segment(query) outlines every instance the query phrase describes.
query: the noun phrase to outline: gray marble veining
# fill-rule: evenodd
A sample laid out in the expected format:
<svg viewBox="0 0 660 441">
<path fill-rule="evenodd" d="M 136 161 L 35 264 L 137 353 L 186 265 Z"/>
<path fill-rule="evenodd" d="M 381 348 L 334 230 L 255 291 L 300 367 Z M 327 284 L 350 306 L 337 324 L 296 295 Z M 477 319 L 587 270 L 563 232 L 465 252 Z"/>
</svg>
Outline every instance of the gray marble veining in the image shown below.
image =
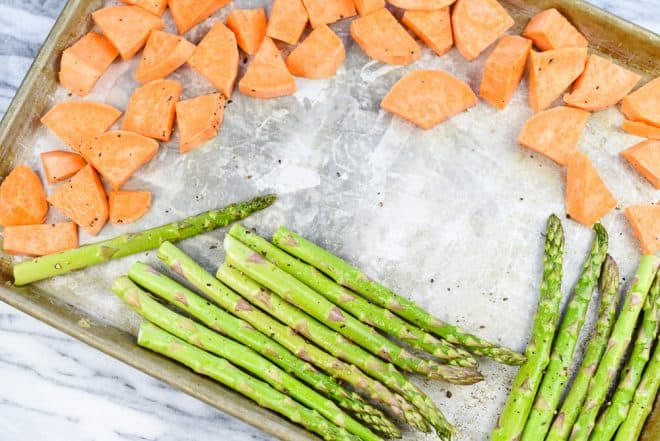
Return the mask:
<svg viewBox="0 0 660 441">
<path fill-rule="evenodd" d="M 42 439 L 99 440 L 170 440 L 175 441 L 225 439 L 241 441 L 269 439 L 265 435 L 115 360 L 92 349 L 5 305 L 0 303 L 0 441 L 29 441 Z M 4 112 L 65 0 L 0 0 L 0 113 Z M 641 25 L 660 33 L 660 0 L 591 0 L 596 4 Z"/>
</svg>

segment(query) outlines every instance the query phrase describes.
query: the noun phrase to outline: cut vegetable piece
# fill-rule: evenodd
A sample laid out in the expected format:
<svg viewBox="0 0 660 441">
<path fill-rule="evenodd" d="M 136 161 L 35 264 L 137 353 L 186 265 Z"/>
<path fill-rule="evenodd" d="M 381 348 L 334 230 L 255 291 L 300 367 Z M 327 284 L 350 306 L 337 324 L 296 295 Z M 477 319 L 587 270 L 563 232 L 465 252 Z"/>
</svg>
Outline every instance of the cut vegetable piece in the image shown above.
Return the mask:
<svg viewBox="0 0 660 441">
<path fill-rule="evenodd" d="M 225 99 L 220 93 L 216 93 L 178 102 L 176 109 L 179 138 L 179 145 L 180 153 L 186 153 L 216 136 L 223 121 Z"/>
<path fill-rule="evenodd" d="M 138 6 L 156 15 L 162 15 L 167 7 L 168 3 L 168 0 L 121 0 L 126 4 Z"/>
<path fill-rule="evenodd" d="M 30 168 L 24 165 L 17 165 L 4 179 L 0 185 L 0 225 L 5 226 L 13 226 L 39 224 L 45 220 L 48 210 L 48 206 L 44 189 L 41 181 L 38 175 Z"/>
<path fill-rule="evenodd" d="M 164 23 L 160 17 L 151 13 L 140 7 L 136 6 L 118 6 L 103 8 L 92 13 L 93 20 L 103 33 L 117 49 L 124 60 L 132 58 L 145 44 L 152 30 L 158 30 L 163 29 Z"/>
<path fill-rule="evenodd" d="M 87 101 L 65 101 L 55 105 L 41 118 L 41 122 L 52 131 L 70 147 L 77 151 L 86 138 L 99 135 L 108 130 L 121 116 L 121 112 L 113 107 L 102 103 Z"/>
<path fill-rule="evenodd" d="M 616 206 L 617 202 L 602 180 L 589 159 L 584 153 L 577 151 L 568 162 L 566 192 L 566 207 L 567 213 L 572 219 L 585 225 L 590 226 L 597 222 L 606 214 Z"/>
<path fill-rule="evenodd" d="M 236 37 L 238 45 L 244 52 L 251 55 L 255 54 L 259 48 L 266 34 L 267 24 L 266 14 L 263 8 L 257 9 L 238 9 L 233 11 L 226 19 L 226 26 L 233 31 Z"/>
<path fill-rule="evenodd" d="M 621 109 L 629 120 L 643 122 L 660 128 L 660 77 L 658 77 L 624 98 L 623 97 Z"/>
<path fill-rule="evenodd" d="M 644 254 L 652 255 L 660 250 L 660 205 L 639 205 L 626 207 L 625 211 L 628 219 L 639 242 Z"/>
<path fill-rule="evenodd" d="M 537 113 L 526 122 L 519 135 L 518 142 L 522 145 L 546 156 L 561 165 L 567 165 L 576 152 L 579 140 L 590 116 L 589 112 L 583 110 L 561 106 Z"/>
<path fill-rule="evenodd" d="M 547 108 L 580 76 L 584 69 L 587 56 L 587 48 L 565 48 L 541 52 L 531 51 L 530 60 L 529 87 L 529 100 L 531 108 L 536 112 Z"/>
<path fill-rule="evenodd" d="M 441 70 L 418 70 L 407 73 L 395 84 L 382 101 L 381 107 L 385 110 L 403 118 L 425 129 L 430 129 L 448 118 L 477 104 L 478 99 L 466 83 Z"/>
<path fill-rule="evenodd" d="M 126 224 L 135 222 L 145 215 L 149 210 L 151 206 L 152 196 L 151 192 L 146 191 L 130 190 L 118 191 L 114 190 L 109 192 L 109 219 L 112 224 Z"/>
<path fill-rule="evenodd" d="M 85 160 L 78 154 L 66 151 L 51 151 L 40 154 L 40 157 L 45 174 L 48 182 L 52 184 L 69 178 L 78 172 L 83 167 L 86 165 Z"/>
<path fill-rule="evenodd" d="M 507 35 L 502 37 L 486 61 L 480 87 L 480 96 L 492 105 L 499 109 L 503 109 L 507 106 L 514 94 L 524 74 L 532 43 L 529 39 Z"/>
<path fill-rule="evenodd" d="M 295 80 L 288 70 L 286 65 L 281 56 L 280 52 L 271 38 L 265 37 L 259 50 L 250 64 L 245 74 L 239 83 L 239 88 L 240 92 L 248 96 L 259 98 L 273 98 L 288 95 L 293 95 L 296 91 L 296 85 Z"/>
<path fill-rule="evenodd" d="M 132 132 L 124 131 L 113 131 L 88 140 L 80 151 L 89 163 L 116 189 L 120 188 L 139 168 L 151 160 L 157 152 L 159 145 L 155 140 Z"/>
<path fill-rule="evenodd" d="M 535 15 L 529 22 L 522 35 L 527 38 L 531 39 L 536 47 L 543 51 L 555 49 L 577 47 L 588 47 L 588 41 L 560 12 L 553 8 L 542 11 Z"/>
<path fill-rule="evenodd" d="M 202 22 L 212 15 L 220 9 L 228 4 L 232 0 L 169 0 L 169 8 L 177 29 L 180 34 L 184 34 L 198 24 Z"/>
<path fill-rule="evenodd" d="M 514 25 L 514 21 L 505 9 L 495 0 L 457 0 L 452 13 L 452 25 L 455 44 L 459 51 L 466 59 L 471 60 L 476 58 L 510 28 Z"/>
<path fill-rule="evenodd" d="M 136 89 L 130 99 L 122 126 L 122 130 L 135 132 L 148 137 L 164 141 L 169 141 L 172 131 L 174 122 L 176 105 L 182 92 L 182 86 L 178 81 L 170 80 L 155 80 Z"/>
<path fill-rule="evenodd" d="M 60 83 L 65 89 L 79 96 L 84 96 L 88 94 L 99 79 L 119 54 L 117 50 L 107 38 L 100 34 L 93 32 L 89 32 L 70 47 L 63 51 L 60 67 L 59 76 Z"/>
<path fill-rule="evenodd" d="M 41 256 L 79 247 L 78 246 L 78 228 L 76 224 L 72 222 L 61 223 L 5 227 L 3 231 L 3 248 L 6 253 L 15 255 L 32 256 Z"/>
<path fill-rule="evenodd" d="M 648 140 L 638 144 L 621 152 L 621 156 L 627 161 L 645 178 L 658 189 L 660 189 L 660 141 L 652 140 Z"/>
<path fill-rule="evenodd" d="M 449 6 L 457 0 L 387 0 L 390 4 L 396 7 L 407 10 L 423 11 L 427 11 L 438 10 Z"/>
<path fill-rule="evenodd" d="M 354 0 L 354 4 L 357 11 L 361 16 L 369 14 L 377 10 L 381 9 L 385 7 L 385 0 Z"/>
<path fill-rule="evenodd" d="M 451 20 L 448 6 L 434 11 L 423 11 L 409 10 L 404 12 L 401 22 L 427 45 L 438 55 L 442 55 L 451 49 L 453 45 L 453 36 L 451 26 Z"/>
<path fill-rule="evenodd" d="M 238 72 L 239 54 L 235 35 L 230 29 L 220 22 L 217 22 L 210 30 L 198 45 L 193 54 L 188 61 L 188 64 L 196 71 L 205 77 L 208 81 L 228 98 L 231 97 Z"/>
<path fill-rule="evenodd" d="M 564 95 L 564 102 L 571 106 L 591 111 L 599 111 L 614 106 L 626 96 L 641 79 L 639 75 L 621 67 L 605 58 L 592 54 L 587 59 L 583 73 L 574 84 L 572 90 L 569 94 Z"/>
<path fill-rule="evenodd" d="M 302 0 L 304 6 L 307 12 L 311 26 L 314 28 L 324 24 L 330 24 L 346 18 L 352 17 L 357 14 L 353 0 L 334 0 L 330 1 L 326 0 Z"/>
<path fill-rule="evenodd" d="M 297 44 L 307 24 L 308 18 L 307 12 L 301 0 L 274 0 L 270 16 L 268 20 L 267 36 L 293 45 Z"/>
<path fill-rule="evenodd" d="M 654 140 L 660 140 L 660 127 L 657 127 L 641 122 L 626 120 L 625 119 L 622 125 L 622 129 L 627 132 L 634 135 Z"/>
<path fill-rule="evenodd" d="M 351 24 L 351 34 L 356 43 L 360 46 L 369 57 L 388 64 L 403 65 L 410 64 L 419 59 L 421 55 L 421 50 L 418 44 L 387 9 L 383 8 L 371 14 L 355 19 Z"/>
<path fill-rule="evenodd" d="M 321 25 L 312 31 L 305 40 L 292 51 L 286 60 L 286 64 L 290 73 L 296 76 L 314 79 L 328 78 L 334 76 L 345 59 L 345 49 L 342 40 L 326 25 Z"/>
<path fill-rule="evenodd" d="M 48 202 L 81 227 L 90 235 L 96 236 L 107 222 L 108 216 L 108 201 L 101 180 L 90 164 L 83 168 L 66 183 L 57 188 L 48 198 Z"/>
<path fill-rule="evenodd" d="M 135 78 L 142 83 L 147 83 L 159 79 L 163 79 L 183 65 L 192 55 L 195 50 L 196 46 L 180 36 L 161 31 L 153 31 L 150 36 L 146 44 L 141 61 L 135 73 Z"/>
</svg>

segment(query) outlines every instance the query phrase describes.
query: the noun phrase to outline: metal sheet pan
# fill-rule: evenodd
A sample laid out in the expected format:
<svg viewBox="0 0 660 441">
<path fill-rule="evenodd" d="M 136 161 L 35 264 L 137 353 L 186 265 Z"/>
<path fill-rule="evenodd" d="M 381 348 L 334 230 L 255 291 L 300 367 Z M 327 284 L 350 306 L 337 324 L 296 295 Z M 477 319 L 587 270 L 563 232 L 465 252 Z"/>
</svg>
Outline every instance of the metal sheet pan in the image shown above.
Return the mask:
<svg viewBox="0 0 660 441">
<path fill-rule="evenodd" d="M 408 68 L 389 67 L 370 61 L 349 40 L 347 22 L 334 27 L 345 40 L 348 52 L 346 65 L 335 79 L 319 82 L 299 81 L 298 96 L 268 101 L 257 101 L 236 95 L 227 109 L 221 136 L 208 146 L 180 158 L 173 143 L 164 145 L 156 159 L 128 185 L 153 190 L 156 199 L 151 214 L 131 229 L 139 229 L 269 190 L 277 190 L 283 197 L 277 205 L 247 222 L 269 235 L 279 223 L 286 223 L 364 267 L 372 274 L 439 314 L 487 337 L 523 350 L 534 308 L 540 269 L 540 230 L 550 211 L 563 213 L 562 172 L 552 163 L 515 147 L 515 135 L 526 116 L 526 88 L 521 88 L 507 112 L 498 113 L 483 104 L 429 132 L 422 132 L 377 110 L 381 96 Z M 289 440 L 312 439 L 304 431 L 234 393 L 167 360 L 134 346 L 138 318 L 109 293 L 109 282 L 138 258 L 156 264 L 156 258 L 147 254 L 21 289 L 11 286 L 12 258 L 0 254 L 0 299 L 37 318 L 276 437 Z M 14 165 L 23 161 L 37 167 L 36 153 L 61 146 L 39 123 L 39 117 L 55 102 L 68 98 L 56 81 L 60 52 L 92 27 L 88 14 L 104 4 L 104 0 L 69 0 L 0 125 L 0 176 L 5 176 Z M 520 30 L 529 17 L 543 8 L 556 7 L 593 41 L 595 49 L 642 73 L 646 79 L 660 75 L 660 37 L 583 2 L 572 0 L 505 0 Z M 462 431 L 461 440 L 485 440 L 503 402 L 515 369 L 484 362 L 482 367 L 489 380 L 470 388 L 419 382 Z M 622 117 L 614 110 L 593 115 L 581 147 L 589 153 L 623 204 L 657 200 L 659 195 L 616 159 L 618 151 L 636 141 L 617 130 Z M 90 97 L 124 108 L 134 84 L 131 75 L 134 62 L 114 65 Z M 604 219 L 612 235 L 612 251 L 626 274 L 631 272 L 638 254 L 620 210 Z M 477 87 L 485 55 L 469 65 L 454 51 L 439 59 L 425 52 L 418 66 L 445 68 Z M 211 270 L 221 261 L 221 231 L 187 241 L 183 246 Z M 566 288 L 574 279 L 590 238 L 588 229 L 566 222 L 570 241 Z M 185 96 L 194 96 L 212 89 L 184 68 L 174 76 L 186 82 Z M 208 22 L 187 36 L 196 43 L 210 23 Z M 239 6 L 269 5 L 269 1 L 237 0 Z M 102 237 L 115 235 L 120 230 L 107 227 Z M 405 439 L 426 439 L 408 431 Z"/>
</svg>

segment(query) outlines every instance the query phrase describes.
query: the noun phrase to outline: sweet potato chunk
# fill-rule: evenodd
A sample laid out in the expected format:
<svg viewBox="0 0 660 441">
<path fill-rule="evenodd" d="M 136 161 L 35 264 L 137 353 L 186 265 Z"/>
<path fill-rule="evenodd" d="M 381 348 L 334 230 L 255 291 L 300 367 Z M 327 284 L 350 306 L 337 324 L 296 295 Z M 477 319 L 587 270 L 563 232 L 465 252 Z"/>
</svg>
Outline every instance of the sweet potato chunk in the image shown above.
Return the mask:
<svg viewBox="0 0 660 441">
<path fill-rule="evenodd" d="M 57 188 L 48 198 L 48 202 L 77 224 L 92 236 L 96 236 L 107 222 L 108 216 L 108 203 L 104 188 L 96 172 L 92 166 L 88 165 L 83 168 L 66 183 Z"/>
<path fill-rule="evenodd" d="M 156 15 L 162 15 L 167 7 L 168 3 L 168 0 L 121 0 L 126 4 L 138 6 Z"/>
<path fill-rule="evenodd" d="M 360 16 L 367 15 L 379 9 L 384 8 L 385 4 L 385 0 L 354 0 L 354 4 Z"/>
<path fill-rule="evenodd" d="M 658 77 L 624 98 L 622 101 L 621 109 L 628 119 L 645 123 L 656 127 L 660 127 L 660 77 Z"/>
<path fill-rule="evenodd" d="M 556 107 L 551 109 L 537 113 L 526 122 L 519 135 L 518 140 L 520 144 L 552 159 L 560 165 L 567 165 L 569 161 L 577 151 L 577 145 L 591 113 L 582 110 L 568 107 Z"/>
<path fill-rule="evenodd" d="M 172 80 L 155 80 L 136 89 L 130 99 L 122 126 L 122 130 L 135 132 L 148 137 L 164 141 L 169 141 L 172 131 L 174 122 L 176 105 L 182 92 L 182 87 L 179 82 Z"/>
<path fill-rule="evenodd" d="M 569 161 L 567 169 L 566 200 L 566 209 L 568 214 L 572 219 L 585 225 L 590 226 L 597 222 L 606 214 L 616 206 L 617 201 L 606 186 L 589 159 L 584 153 L 577 151 Z"/>
<path fill-rule="evenodd" d="M 264 9 L 260 8 L 258 9 L 238 9 L 233 11 L 226 19 L 226 26 L 235 34 L 238 45 L 244 52 L 251 55 L 255 54 L 260 46 L 266 34 L 267 25 L 267 21 Z"/>
<path fill-rule="evenodd" d="M 651 205 L 639 205 L 626 207 L 625 211 L 628 219 L 639 242 L 644 254 L 656 254 L 660 249 L 660 204 Z"/>
<path fill-rule="evenodd" d="M 135 73 L 135 78 L 142 83 L 147 83 L 159 79 L 165 78 L 184 64 L 192 55 L 195 50 L 196 46 L 179 36 L 161 31 L 153 31 L 150 36 L 146 44 L 141 61 Z"/>
<path fill-rule="evenodd" d="M 312 27 L 315 28 L 323 24 L 330 24 L 343 19 L 355 16 L 357 14 L 353 0 L 335 0 L 331 1 L 323 0 L 302 0 L 304 6 L 307 12 Z"/>
<path fill-rule="evenodd" d="M 38 175 L 30 168 L 24 165 L 18 165 L 4 179 L 0 184 L 0 225 L 5 226 L 11 226 L 39 224 L 45 220 L 48 210 L 45 193 L 42 183 Z"/>
<path fill-rule="evenodd" d="M 5 227 L 3 231 L 3 248 L 6 253 L 15 255 L 32 256 L 41 256 L 59 252 L 78 247 L 78 228 L 76 224 L 71 222 L 33 225 L 15 226 Z"/>
<path fill-rule="evenodd" d="M 177 29 L 180 34 L 184 34 L 198 24 L 202 22 L 212 15 L 220 9 L 228 4 L 232 0 L 169 0 L 169 8 Z"/>
<path fill-rule="evenodd" d="M 293 45 L 297 44 L 308 22 L 308 14 L 301 0 L 274 0 L 270 16 L 268 21 L 267 36 Z"/>
<path fill-rule="evenodd" d="M 90 164 L 116 189 L 120 188 L 139 168 L 151 160 L 157 152 L 159 145 L 155 140 L 132 132 L 124 131 L 114 131 L 89 139 L 81 149 L 81 153 Z"/>
<path fill-rule="evenodd" d="M 449 6 L 441 9 L 429 11 L 408 10 L 404 12 L 401 22 L 428 46 L 438 55 L 443 55 L 453 47 L 453 36 L 451 26 L 451 20 L 449 10 Z"/>
<path fill-rule="evenodd" d="M 406 73 L 392 88 L 380 104 L 383 109 L 409 121 L 424 129 L 429 129 L 442 122 L 448 118 L 477 104 L 478 99 L 466 83 L 441 70 L 417 70 Z"/>
<path fill-rule="evenodd" d="M 93 32 L 89 32 L 70 47 L 63 51 L 60 67 L 59 76 L 60 84 L 69 91 L 79 96 L 84 96 L 88 94 L 101 76 L 108 68 L 119 54 L 117 50 L 107 38 L 100 34 Z"/>
<path fill-rule="evenodd" d="M 419 59 L 421 55 L 421 49 L 417 43 L 399 23 L 396 19 L 387 9 L 383 8 L 368 15 L 357 18 L 351 24 L 351 34 L 356 43 L 360 46 L 369 57 L 388 64 L 403 65 L 410 64 Z"/>
<path fill-rule="evenodd" d="M 505 9 L 495 0 L 457 0 L 452 13 L 452 25 L 456 47 L 466 59 L 471 60 L 476 58 L 510 28 L 514 25 L 514 21 Z"/>
<path fill-rule="evenodd" d="M 223 121 L 225 99 L 221 94 L 217 93 L 177 102 L 177 121 L 179 136 L 179 143 L 180 153 L 186 153 L 216 136 Z"/>
<path fill-rule="evenodd" d="M 424 11 L 429 11 L 438 10 L 449 6 L 457 0 L 388 0 L 388 4 L 389 3 L 396 7 L 407 10 Z"/>
<path fill-rule="evenodd" d="M 114 190 L 109 192 L 109 217 L 110 223 L 123 225 L 135 222 L 145 215 L 149 210 L 151 206 L 152 196 L 151 192 L 135 190 Z"/>
<path fill-rule="evenodd" d="M 564 95 L 564 102 L 568 105 L 590 111 L 599 111 L 614 106 L 626 96 L 641 79 L 639 75 L 621 67 L 609 60 L 599 56 L 591 54 L 587 60 L 583 73 L 574 84 L 571 93 Z"/>
<path fill-rule="evenodd" d="M 188 61 L 188 64 L 196 71 L 206 78 L 210 83 L 224 94 L 227 98 L 231 97 L 238 72 L 239 53 L 236 38 L 233 32 L 223 24 L 221 22 L 217 22 L 198 45 L 193 54 Z"/>
<path fill-rule="evenodd" d="M 151 13 L 140 7 L 136 6 L 118 6 L 103 8 L 92 13 L 93 20 L 103 33 L 117 49 L 124 60 L 132 58 L 145 44 L 152 30 L 158 30 L 163 29 L 164 23 L 160 17 Z"/>
<path fill-rule="evenodd" d="M 480 96 L 498 109 L 504 109 L 512 98 L 524 74 L 532 43 L 529 39 L 508 35 L 501 38 L 486 62 L 480 88 Z"/>
<path fill-rule="evenodd" d="M 654 140 L 647 140 L 625 150 L 620 153 L 623 158 L 627 161 L 645 178 L 658 189 L 660 189 L 660 141 Z"/>
<path fill-rule="evenodd" d="M 581 75 L 584 69 L 587 56 L 587 48 L 563 48 L 541 52 L 531 51 L 530 60 L 529 89 L 529 100 L 531 108 L 536 112 L 546 109 Z"/>
<path fill-rule="evenodd" d="M 250 64 L 245 74 L 239 83 L 239 91 L 245 95 L 257 98 L 274 98 L 294 94 L 296 90 L 296 85 L 294 77 L 290 73 L 278 49 L 272 39 L 265 37 L 259 50 Z"/>
<path fill-rule="evenodd" d="M 85 160 L 78 154 L 66 151 L 51 151 L 40 154 L 40 157 L 45 174 L 48 182 L 52 184 L 69 178 L 77 173 L 80 169 L 86 165 Z"/>
<path fill-rule="evenodd" d="M 660 127 L 657 127 L 641 122 L 626 120 L 625 119 L 622 125 L 622 129 L 627 132 L 634 135 L 654 140 L 660 140 Z"/>
<path fill-rule="evenodd" d="M 108 130 L 121 116 L 121 112 L 113 107 L 102 103 L 87 101 L 65 101 L 55 105 L 42 117 L 41 122 L 53 132 L 70 147 L 77 151 L 80 147 L 86 138 L 99 135 Z"/>
<path fill-rule="evenodd" d="M 588 47 L 588 41 L 560 12 L 553 8 L 542 11 L 534 16 L 529 22 L 522 35 L 527 38 L 531 39 L 536 47 L 543 51 L 555 49 L 577 47 Z"/>
<path fill-rule="evenodd" d="M 296 47 L 286 59 L 286 64 L 289 70 L 293 75 L 313 79 L 318 79 L 331 77 L 335 75 L 338 69 L 345 60 L 345 49 L 342 40 L 326 25 L 321 25 L 314 29 L 302 43 Z"/>
</svg>

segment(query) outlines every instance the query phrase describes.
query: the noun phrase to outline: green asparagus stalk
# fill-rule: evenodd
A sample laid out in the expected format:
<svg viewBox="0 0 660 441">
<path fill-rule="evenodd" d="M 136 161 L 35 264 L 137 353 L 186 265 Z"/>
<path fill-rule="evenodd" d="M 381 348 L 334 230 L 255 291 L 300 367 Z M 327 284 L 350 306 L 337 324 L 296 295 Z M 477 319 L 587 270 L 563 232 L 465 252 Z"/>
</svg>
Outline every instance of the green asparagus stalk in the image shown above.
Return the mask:
<svg viewBox="0 0 660 441">
<path fill-rule="evenodd" d="M 644 369 L 650 358 L 653 344 L 658 332 L 658 317 L 660 302 L 659 296 L 660 288 L 660 273 L 658 273 L 647 297 L 643 312 L 642 322 L 628 362 L 623 371 L 621 379 L 611 400 L 611 404 L 601 415 L 589 439 L 595 441 L 608 441 L 612 439 L 617 429 L 626 418 L 636 390 L 641 379 Z"/>
<path fill-rule="evenodd" d="M 642 257 L 636 272 L 633 284 L 627 294 L 621 311 L 616 321 L 605 352 L 595 374 L 591 379 L 586 399 L 571 433 L 570 440 L 575 441 L 587 441 L 593 429 L 599 411 L 606 398 L 607 393 L 615 378 L 619 366 L 630 342 L 638 317 L 645 303 L 646 298 L 660 264 L 660 259 L 654 256 L 648 255 Z"/>
<path fill-rule="evenodd" d="M 351 266 L 346 262 L 284 227 L 280 227 L 273 237 L 273 243 L 285 251 L 314 266 L 340 284 L 362 295 L 371 301 L 431 333 L 443 338 L 450 343 L 463 346 L 473 353 L 490 357 L 500 362 L 515 365 L 521 365 L 525 359 L 521 354 L 474 336 L 457 327 L 444 322 L 436 318 L 412 301 L 398 295 L 382 285 L 372 280 L 360 270 Z"/>
<path fill-rule="evenodd" d="M 660 385 L 660 335 L 656 342 L 656 347 L 652 358 L 645 370 L 642 378 L 636 391 L 631 405 L 626 418 L 620 426 L 616 436 L 615 441 L 634 441 L 638 440 L 647 419 L 653 408 Z"/>
<path fill-rule="evenodd" d="M 472 384 L 482 380 L 482 375 L 473 368 L 443 365 L 417 357 L 345 312 L 300 281 L 280 269 L 231 236 L 225 236 L 224 243 L 227 261 L 250 277 L 281 297 L 332 329 L 376 355 L 406 371 L 420 374 L 458 384 Z"/>
<path fill-rule="evenodd" d="M 601 298 L 595 332 L 589 342 L 582 362 L 559 412 L 553 423 L 545 441 L 566 441 L 577 418 L 588 391 L 589 382 L 596 370 L 602 356 L 605 351 L 608 338 L 615 320 L 618 302 L 619 276 L 619 270 L 613 258 L 608 255 L 603 266 L 600 279 L 600 288 Z"/>
<path fill-rule="evenodd" d="M 317 411 L 334 424 L 345 429 L 365 441 L 380 441 L 381 438 L 346 414 L 333 403 L 249 348 L 225 337 L 169 309 L 158 302 L 132 282 L 129 278 L 124 276 L 114 280 L 112 290 L 135 311 L 153 324 L 190 344 L 212 353 L 240 367 L 269 384 L 275 389 L 292 397 L 309 408 Z"/>
<path fill-rule="evenodd" d="M 391 389 L 399 393 L 414 404 L 430 425 L 435 428 L 438 435 L 441 439 L 450 439 L 455 430 L 447 421 L 432 401 L 391 364 L 382 361 L 316 320 L 272 293 L 267 289 L 237 270 L 224 263 L 218 270 L 217 277 L 242 295 L 250 302 L 267 311 L 279 319 L 287 323 L 294 329 L 339 358 L 356 365 L 368 374 L 381 381 Z"/>
<path fill-rule="evenodd" d="M 568 375 L 579 336 L 585 320 L 590 301 L 599 279 L 602 266 L 607 254 L 608 242 L 608 234 L 602 225 L 597 223 L 593 226 L 595 234 L 590 253 L 583 267 L 582 272 L 573 290 L 573 296 L 569 303 L 553 344 L 549 363 L 538 391 L 522 435 L 522 441 L 532 441 L 544 439 L 554 416 L 557 407 L 564 387 L 568 380 Z"/>
<path fill-rule="evenodd" d="M 193 217 L 137 233 L 124 234 L 112 239 L 49 255 L 32 259 L 14 265 L 14 285 L 21 286 L 48 278 L 61 275 L 123 257 L 157 248 L 165 241 L 178 241 L 219 228 L 224 227 L 234 222 L 245 218 L 257 211 L 263 210 L 273 204 L 277 198 L 274 194 L 255 198 L 249 201 L 233 204 L 221 209 L 209 211 Z"/>
<path fill-rule="evenodd" d="M 348 391 L 331 378 L 315 369 L 307 362 L 269 338 L 267 333 L 256 330 L 244 321 L 218 308 L 203 298 L 145 264 L 137 262 L 129 269 L 129 277 L 137 283 L 158 296 L 182 309 L 211 328 L 226 335 L 231 338 L 248 346 L 281 367 L 285 371 L 297 377 L 353 414 L 375 430 L 389 437 L 397 437 L 401 434 L 392 423 L 377 409 L 364 402 L 357 394 Z M 155 321 L 154 316 L 148 316 L 148 320 Z"/>
<path fill-rule="evenodd" d="M 200 374 L 208 376 L 258 403 L 262 407 L 272 410 L 303 426 L 310 431 L 317 434 L 327 441 L 349 441 L 360 439 L 322 417 L 318 412 L 307 408 L 293 400 L 283 393 L 279 392 L 267 384 L 248 375 L 224 359 L 210 354 L 168 333 L 148 322 L 144 322 L 140 327 L 138 338 L 139 345 L 177 361 L 185 365 Z"/>
<path fill-rule="evenodd" d="M 458 366 L 475 367 L 477 362 L 469 353 L 443 340 L 439 340 L 417 327 L 406 322 L 386 309 L 373 304 L 331 280 L 313 267 L 293 257 L 247 229 L 236 223 L 230 230 L 230 235 L 260 254 L 267 260 L 292 276 L 300 280 L 342 309 L 350 313 L 362 322 L 377 328 L 409 344 L 413 347 L 425 351 L 438 358 Z"/>
<path fill-rule="evenodd" d="M 544 370 L 550 361 L 550 352 L 559 316 L 559 310 L 561 298 L 561 284 L 563 273 L 564 236 L 561 221 L 553 214 L 549 219 L 547 224 L 544 251 L 544 266 L 543 279 L 540 290 L 539 305 L 534 317 L 531 337 L 526 349 L 527 360 L 520 368 L 514 380 L 512 389 L 505 406 L 500 416 L 497 426 L 491 435 L 491 441 L 508 441 L 519 440 L 526 422 L 542 378 Z"/>
</svg>

